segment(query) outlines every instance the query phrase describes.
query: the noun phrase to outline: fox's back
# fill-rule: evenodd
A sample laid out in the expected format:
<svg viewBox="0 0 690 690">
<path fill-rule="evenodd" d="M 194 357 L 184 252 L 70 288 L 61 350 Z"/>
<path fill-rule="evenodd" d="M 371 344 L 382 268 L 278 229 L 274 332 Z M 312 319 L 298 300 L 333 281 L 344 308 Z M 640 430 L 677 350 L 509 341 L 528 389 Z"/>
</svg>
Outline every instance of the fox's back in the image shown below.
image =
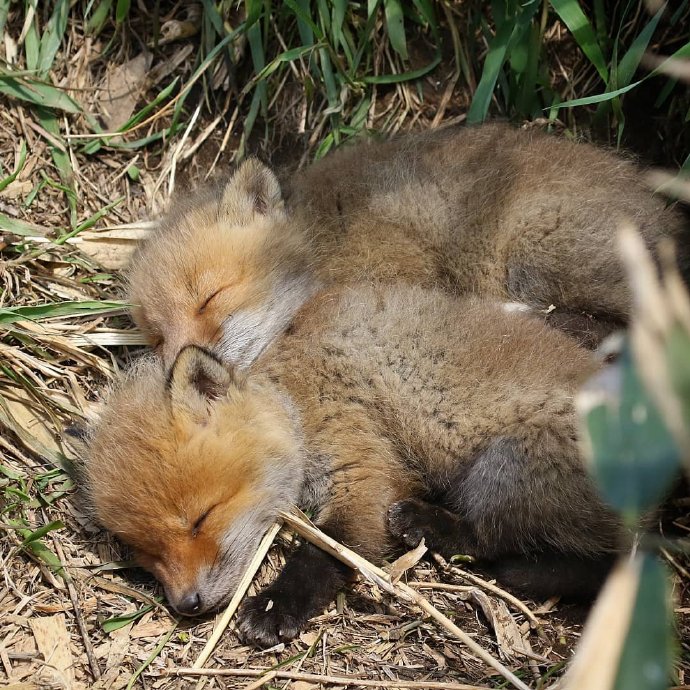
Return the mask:
<svg viewBox="0 0 690 690">
<path fill-rule="evenodd" d="M 453 461 L 461 450 L 468 456 L 491 436 L 521 432 L 532 425 L 567 422 L 563 432 L 572 437 L 572 399 L 577 388 L 596 368 L 594 357 L 566 336 L 542 324 L 541 320 L 523 313 L 506 311 L 502 304 L 471 298 L 458 298 L 417 287 L 356 287 L 320 296 L 297 318 L 297 326 L 270 352 L 262 365 L 278 376 L 309 420 L 322 418 L 325 403 L 360 406 L 380 425 L 381 432 L 431 462 Z"/>
</svg>

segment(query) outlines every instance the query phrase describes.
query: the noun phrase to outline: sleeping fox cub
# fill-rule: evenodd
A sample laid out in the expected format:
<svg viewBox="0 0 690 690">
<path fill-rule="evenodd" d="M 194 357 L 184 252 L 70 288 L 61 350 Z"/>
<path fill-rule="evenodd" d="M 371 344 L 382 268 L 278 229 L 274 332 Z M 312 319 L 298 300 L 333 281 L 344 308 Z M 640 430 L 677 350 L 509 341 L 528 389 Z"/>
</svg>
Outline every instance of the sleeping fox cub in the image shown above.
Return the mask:
<svg viewBox="0 0 690 690">
<path fill-rule="evenodd" d="M 227 602 L 262 535 L 280 511 L 295 505 L 312 511 L 320 528 L 370 559 L 380 561 L 400 541 L 415 547 L 423 536 L 429 548 L 444 554 L 466 553 L 495 566 L 505 582 L 538 594 L 592 594 L 605 574 L 612 555 L 628 542 L 618 518 L 602 503 L 578 455 L 573 404 L 575 390 L 597 367 L 592 355 L 564 335 L 525 313 L 509 313 L 496 303 L 407 286 L 343 288 L 319 294 L 304 307 L 293 325 L 247 372 L 231 368 L 209 352 L 190 345 L 178 354 L 170 373 L 157 358 L 144 359 L 113 394 L 100 419 L 85 434 L 83 484 L 97 521 L 133 547 L 140 563 L 162 582 L 171 605 L 182 614 L 199 614 Z M 349 575 L 345 566 L 306 543 L 294 553 L 276 582 L 242 608 L 240 629 L 247 640 L 265 646 L 293 637 L 310 617 L 324 607 Z"/>
<path fill-rule="evenodd" d="M 654 247 L 660 237 L 679 234 L 681 218 L 644 187 L 634 164 L 594 147 L 504 125 L 487 125 L 479 127 L 451 128 L 401 137 L 386 143 L 366 143 L 344 148 L 285 180 L 282 187 L 273 172 L 254 159 L 243 163 L 228 181 L 178 201 L 134 257 L 129 272 L 129 300 L 136 306 L 133 317 L 170 366 L 184 345 L 195 344 L 209 349 L 225 362 L 246 368 L 289 323 L 297 310 L 320 285 L 340 285 L 361 280 L 414 284 L 524 303 L 541 308 L 556 307 L 550 322 L 579 334 L 592 327 L 594 339 L 627 319 L 630 298 L 613 242 L 619 221 L 627 217 L 638 225 L 648 245 Z"/>
</svg>

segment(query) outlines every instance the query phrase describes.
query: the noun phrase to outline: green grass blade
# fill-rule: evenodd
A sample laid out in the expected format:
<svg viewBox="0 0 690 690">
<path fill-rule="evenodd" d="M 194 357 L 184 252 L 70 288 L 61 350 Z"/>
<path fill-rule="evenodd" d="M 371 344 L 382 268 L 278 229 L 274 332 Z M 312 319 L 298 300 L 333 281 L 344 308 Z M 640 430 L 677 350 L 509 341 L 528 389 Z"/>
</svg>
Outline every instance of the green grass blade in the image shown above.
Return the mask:
<svg viewBox="0 0 690 690">
<path fill-rule="evenodd" d="M 65 528 L 64 523 L 58 520 L 51 522 L 36 529 L 25 535 L 20 545 L 20 548 L 24 548 L 33 542 L 39 540 L 51 531 Z"/>
<path fill-rule="evenodd" d="M 29 27 L 25 37 L 24 46 L 24 50 L 27 69 L 34 75 L 38 66 L 40 47 L 40 39 L 37 28 L 35 16 Z M 31 9 L 36 10 L 38 5 L 38 0 L 29 0 L 25 5 L 25 11 L 28 13 Z"/>
<path fill-rule="evenodd" d="M 122 23 L 128 16 L 130 11 L 130 0 L 117 0 L 115 18 L 118 25 Z"/>
<path fill-rule="evenodd" d="M 500 27 L 491 43 L 485 60 L 481 78 L 474 95 L 467 116 L 467 123 L 471 124 L 483 122 L 488 111 L 499 73 L 507 57 L 509 43 L 514 30 L 514 25 L 507 20 Z"/>
<path fill-rule="evenodd" d="M 266 79 L 278 69 L 282 64 L 296 60 L 305 55 L 314 51 L 319 45 L 314 45 L 304 46 L 288 50 L 280 54 L 261 70 L 244 88 L 242 92 L 245 95 L 255 87 L 257 82 Z"/>
<path fill-rule="evenodd" d="M 442 56 L 439 52 L 429 64 L 418 69 L 398 74 L 372 76 L 363 77 L 362 82 L 369 84 L 393 84 L 418 79 L 430 72 L 440 64 Z"/>
<path fill-rule="evenodd" d="M 5 214 L 0 213 L 0 229 L 1 229 L 13 234 L 24 237 L 33 237 L 45 235 L 47 231 L 46 228 L 18 219 L 9 217 Z"/>
<path fill-rule="evenodd" d="M 43 128 L 52 135 L 53 140 L 47 142 L 55 165 L 61 178 L 67 200 L 70 213 L 70 226 L 75 228 L 77 220 L 77 202 L 76 193 L 74 185 L 74 173 L 69 154 L 63 149 L 59 148 L 53 141 L 62 142 L 62 137 L 58 121 L 52 112 L 43 107 L 36 110 L 38 118 Z"/>
<path fill-rule="evenodd" d="M 314 43 L 314 24 L 309 16 L 309 0 L 295 0 L 295 4 L 299 9 L 299 11 L 295 11 L 300 38 L 303 45 L 310 45 Z M 285 4 L 289 6 L 287 2 Z"/>
<path fill-rule="evenodd" d="M 37 106 L 47 107 L 73 114 L 81 113 L 83 109 L 66 92 L 46 83 L 24 78 L 16 78 L 7 74 L 0 74 L 0 93 Z"/>
<path fill-rule="evenodd" d="M 593 104 L 613 99 L 630 91 L 635 88 L 648 79 L 661 74 L 664 66 L 670 60 L 681 58 L 686 58 L 690 57 L 690 43 L 687 43 L 670 56 L 660 65 L 641 79 L 626 86 L 611 92 L 607 92 L 588 97 L 570 100 L 560 103 L 555 107 L 559 108 Z"/>
<path fill-rule="evenodd" d="M 69 9 L 69 0 L 57 0 L 51 17 L 46 25 L 41 38 L 38 61 L 38 69 L 39 75 L 44 76 L 48 73 L 52 66 L 56 54 L 62 42 L 67 25 Z"/>
<path fill-rule="evenodd" d="M 69 316 L 73 317 L 98 315 L 121 311 L 130 305 L 124 302 L 112 301 L 90 301 L 67 301 L 28 306 L 0 308 L 0 325 L 7 326 L 22 320 L 40 321 L 45 319 Z"/>
<path fill-rule="evenodd" d="M 617 79 L 616 84 L 618 87 L 627 86 L 631 81 L 636 71 L 653 35 L 666 6 L 662 6 L 637 36 L 628 50 L 619 63 L 617 69 Z"/>
<path fill-rule="evenodd" d="M 27 149 L 26 142 L 23 138 L 20 145 L 20 149 L 17 161 L 13 172 L 9 175 L 0 181 L 0 193 L 3 190 L 17 178 L 24 166 L 27 154 Z"/>
<path fill-rule="evenodd" d="M 168 632 L 164 634 L 152 652 L 147 658 L 136 670 L 132 675 L 125 689 L 126 690 L 132 690 L 139 677 L 148 666 L 153 662 L 163 649 L 170 639 L 177 628 L 178 623 L 176 621 L 175 623 Z"/>
<path fill-rule="evenodd" d="M 402 6 L 399 0 L 384 0 L 384 7 L 388 37 L 393 48 L 404 60 L 408 60 L 408 54 Z"/>
<path fill-rule="evenodd" d="M 303 43 L 312 45 L 314 35 L 320 42 L 325 41 L 325 36 L 322 30 L 314 21 L 308 12 L 309 5 L 308 0 L 285 0 L 283 4 L 293 11 L 299 23 L 304 24 L 305 37 L 302 36 L 302 29 L 298 29 Z M 310 40 L 304 40 L 308 36 Z"/>
<path fill-rule="evenodd" d="M 101 626 L 104 632 L 109 633 L 113 632 L 139 619 L 154 608 L 152 604 L 148 604 L 134 612 L 120 616 L 113 617 L 102 622 Z"/>
<path fill-rule="evenodd" d="M 86 25 L 86 34 L 92 36 L 98 36 L 105 26 L 110 16 L 112 5 L 112 0 L 102 0 L 88 18 Z"/>
<path fill-rule="evenodd" d="M 4 32 L 4 31 L 10 8 L 10 0 L 0 0 L 0 37 Z"/>
<path fill-rule="evenodd" d="M 55 574 L 61 577 L 64 577 L 64 568 L 62 563 L 55 553 L 50 549 L 41 541 L 34 541 L 29 543 L 26 548 L 53 570 Z"/>
<path fill-rule="evenodd" d="M 551 5 L 571 32 L 583 52 L 594 66 L 604 82 L 608 84 L 609 75 L 605 59 L 593 28 L 576 0 L 550 0 Z"/>
<path fill-rule="evenodd" d="M 664 690 L 668 688 L 673 666 L 674 646 L 667 576 L 665 569 L 656 556 L 644 553 L 636 558 L 642 558 L 638 588 L 633 610 L 625 641 L 618 664 L 618 671 L 612 690 Z"/>
<path fill-rule="evenodd" d="M 261 27 L 258 20 L 250 25 L 246 32 L 247 38 L 250 48 L 255 75 L 260 74 L 266 64 Z M 267 105 L 267 90 L 265 82 L 259 81 L 255 87 L 259 95 L 261 111 L 265 112 Z M 258 5 L 258 13 L 257 17 L 260 17 L 261 8 L 261 4 L 256 2 L 248 2 L 252 15 L 257 13 L 255 6 Z M 245 131 L 249 131 L 245 122 Z"/>
</svg>

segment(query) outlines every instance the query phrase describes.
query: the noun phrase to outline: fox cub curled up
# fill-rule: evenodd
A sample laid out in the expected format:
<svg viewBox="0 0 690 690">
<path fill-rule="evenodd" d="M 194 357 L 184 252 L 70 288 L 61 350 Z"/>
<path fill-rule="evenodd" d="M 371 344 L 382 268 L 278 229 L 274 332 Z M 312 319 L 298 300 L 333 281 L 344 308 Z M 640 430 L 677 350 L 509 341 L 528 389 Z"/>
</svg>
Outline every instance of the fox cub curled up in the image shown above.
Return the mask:
<svg viewBox="0 0 690 690">
<path fill-rule="evenodd" d="M 476 127 L 454 127 L 399 137 L 387 142 L 351 145 L 282 180 L 256 160 L 245 161 L 227 181 L 179 198 L 133 258 L 128 274 L 135 321 L 170 366 L 184 345 L 195 344 L 211 350 L 225 362 L 246 368 L 290 322 L 295 313 L 320 286 L 334 286 L 368 280 L 414 284 L 526 304 L 543 309 L 554 307 L 549 322 L 592 342 L 627 320 L 630 296 L 614 241 L 618 225 L 625 218 L 636 224 L 650 248 L 662 237 L 677 237 L 683 226 L 680 215 L 647 189 L 635 164 L 609 152 L 535 131 L 493 124 Z"/>
<path fill-rule="evenodd" d="M 370 559 L 381 561 L 400 541 L 415 547 L 423 536 L 429 548 L 444 554 L 467 553 L 495 567 L 505 583 L 540 594 L 587 594 L 596 589 L 613 555 L 629 540 L 617 518 L 600 500 L 578 454 L 573 405 L 574 391 L 598 366 L 590 352 L 528 314 L 506 311 L 500 304 L 471 298 L 455 299 L 441 292 L 406 286 L 353 288 L 321 293 L 302 309 L 294 325 L 247 371 L 234 370 L 195 345 L 182 350 L 169 373 L 157 358 L 144 359 L 112 395 L 101 416 L 84 435 L 83 486 L 97 521 L 133 547 L 140 564 L 162 581 L 170 604 L 182 614 L 198 614 L 226 603 L 267 527 L 292 504 L 314 511 L 314 521 L 328 533 Z M 299 546 L 274 584 L 244 605 L 239 626 L 246 640 L 266 646 L 296 635 L 307 619 L 322 609 L 348 577 L 347 569 L 310 544 Z"/>
</svg>

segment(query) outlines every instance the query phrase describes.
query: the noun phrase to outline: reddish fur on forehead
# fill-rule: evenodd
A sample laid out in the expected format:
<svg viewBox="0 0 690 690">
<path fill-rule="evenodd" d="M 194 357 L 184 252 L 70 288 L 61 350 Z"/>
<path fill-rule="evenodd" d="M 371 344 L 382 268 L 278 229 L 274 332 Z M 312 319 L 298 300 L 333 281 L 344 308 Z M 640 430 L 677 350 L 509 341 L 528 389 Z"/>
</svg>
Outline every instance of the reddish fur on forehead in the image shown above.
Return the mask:
<svg viewBox="0 0 690 690">
<path fill-rule="evenodd" d="M 279 457 L 292 452 L 293 441 L 276 420 L 272 410 L 263 408 L 261 398 L 236 389 L 229 391 L 227 400 L 217 401 L 206 425 L 199 425 L 182 410 L 173 408 L 166 392 L 164 371 L 158 362 L 140 364 L 139 370 L 111 397 L 93 435 L 86 470 L 89 498 L 98 521 L 124 541 L 152 557 L 166 559 L 182 549 L 188 551 L 190 569 L 220 543 L 224 532 L 235 518 L 249 507 L 251 500 L 260 501 L 262 476 Z M 213 508 L 201 531 L 209 540 L 190 537 L 194 524 L 209 508 Z"/>
<path fill-rule="evenodd" d="M 222 212 L 222 188 L 200 189 L 173 208 L 135 254 L 128 270 L 128 300 L 134 304 L 133 315 L 136 322 L 153 343 L 163 338 L 171 343 L 168 349 L 174 354 L 185 345 L 191 343 L 210 348 L 215 345 L 220 325 L 226 317 L 239 309 L 253 309 L 265 302 L 278 272 L 302 267 L 309 254 L 306 239 L 300 230 L 280 216 L 251 214 L 244 218 Z M 212 308 L 199 310 L 205 300 L 221 288 L 225 288 L 220 296 L 211 303 Z"/>
</svg>

